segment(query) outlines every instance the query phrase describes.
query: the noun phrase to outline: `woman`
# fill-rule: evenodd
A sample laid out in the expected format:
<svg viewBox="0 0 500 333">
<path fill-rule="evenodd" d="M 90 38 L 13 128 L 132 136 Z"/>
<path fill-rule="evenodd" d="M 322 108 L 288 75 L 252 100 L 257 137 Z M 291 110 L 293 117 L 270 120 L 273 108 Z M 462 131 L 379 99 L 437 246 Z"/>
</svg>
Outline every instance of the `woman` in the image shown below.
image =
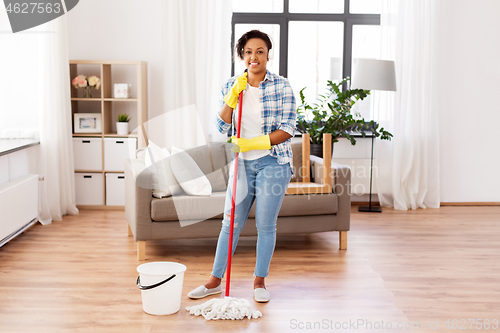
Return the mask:
<svg viewBox="0 0 500 333">
<path fill-rule="evenodd" d="M 237 126 L 237 106 L 239 93 L 243 90 L 243 100 L 240 138 L 232 137 L 233 152 L 240 152 L 241 160 L 239 164 L 233 239 L 233 254 L 236 247 L 240 233 L 245 224 L 252 205 L 256 200 L 256 211 L 255 216 L 258 233 L 256 266 L 254 276 L 254 297 L 257 302 L 269 302 L 270 295 L 265 286 L 265 279 L 268 275 L 271 259 L 274 251 L 276 239 L 276 220 L 292 174 L 292 151 L 290 141 L 294 134 L 296 122 L 296 102 L 290 85 L 287 79 L 269 72 L 266 67 L 269 60 L 268 54 L 273 46 L 268 35 L 258 30 L 253 30 L 244 34 L 238 41 L 235 49 L 239 58 L 243 60 L 247 69 L 243 74 L 229 79 L 222 89 L 223 104 L 215 123 L 221 133 L 226 133 L 232 125 Z M 226 195 L 223 224 L 218 241 L 212 273 L 207 283 L 195 289 L 188 294 L 189 298 L 197 299 L 222 292 L 221 280 L 226 270 L 228 253 L 233 175 L 231 174 Z M 235 169 L 231 166 L 231 173 Z"/>
</svg>

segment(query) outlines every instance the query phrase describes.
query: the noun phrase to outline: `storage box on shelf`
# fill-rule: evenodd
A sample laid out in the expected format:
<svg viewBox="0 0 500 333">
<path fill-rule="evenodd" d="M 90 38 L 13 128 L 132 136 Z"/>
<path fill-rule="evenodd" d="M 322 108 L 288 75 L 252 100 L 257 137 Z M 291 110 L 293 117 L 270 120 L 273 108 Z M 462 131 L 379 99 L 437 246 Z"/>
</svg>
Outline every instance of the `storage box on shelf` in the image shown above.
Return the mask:
<svg viewBox="0 0 500 333">
<path fill-rule="evenodd" d="M 102 170 L 102 137 L 74 137 L 73 142 L 74 162 L 75 170 L 86 171 L 98 171 Z"/>
<path fill-rule="evenodd" d="M 73 139 L 75 170 L 76 203 L 79 208 L 122 209 L 124 204 L 123 177 L 125 159 L 130 158 L 134 153 L 136 149 L 147 146 L 143 133 L 145 124 L 148 118 L 147 71 L 147 63 L 143 61 L 111 61 L 89 60 L 70 60 L 70 75 L 71 79 L 79 75 L 84 75 L 88 77 L 95 75 L 101 79 L 100 89 L 91 88 L 92 98 L 83 98 L 83 89 L 77 89 L 71 86 L 71 92 L 72 120 L 75 113 L 96 113 L 101 115 L 101 133 L 76 133 L 73 127 Z M 117 115 L 126 112 L 130 117 L 130 129 L 138 129 L 128 135 L 118 135 L 116 131 Z M 131 98 L 113 98 L 113 87 L 114 83 L 126 83 L 131 84 Z"/>
<path fill-rule="evenodd" d="M 125 177 L 124 173 L 106 173 L 105 177 L 106 185 L 106 206 L 125 206 Z"/>
<path fill-rule="evenodd" d="M 88 173 L 76 172 L 75 177 L 76 201 L 77 205 L 97 206 L 104 205 L 103 185 L 104 186 L 102 173 L 92 172 Z"/>
<path fill-rule="evenodd" d="M 106 172 L 110 172 L 117 171 L 123 172 L 124 170 L 125 160 L 131 156 L 134 156 L 137 148 L 137 138 L 110 138 L 106 137 L 104 140 L 104 168 Z"/>
</svg>

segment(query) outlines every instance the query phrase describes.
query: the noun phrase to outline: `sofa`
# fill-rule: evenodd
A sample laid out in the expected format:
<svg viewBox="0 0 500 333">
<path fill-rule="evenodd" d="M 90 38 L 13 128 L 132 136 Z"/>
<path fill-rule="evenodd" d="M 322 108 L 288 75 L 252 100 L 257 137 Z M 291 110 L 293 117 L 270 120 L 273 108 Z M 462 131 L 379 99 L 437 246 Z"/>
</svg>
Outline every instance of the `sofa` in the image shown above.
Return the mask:
<svg viewBox="0 0 500 333">
<path fill-rule="evenodd" d="M 185 150 L 191 157 L 210 181 L 213 191 L 210 195 L 195 196 L 184 193 L 159 199 L 153 196 L 154 168 L 146 166 L 144 159 L 146 148 L 140 149 L 135 157 L 125 161 L 125 213 L 128 224 L 128 233 L 137 243 L 137 257 L 139 261 L 146 260 L 146 242 L 153 240 L 204 238 L 218 238 L 222 224 L 225 196 L 232 154 L 228 143 L 211 143 L 208 145 Z M 350 227 L 351 195 L 350 191 L 351 175 L 349 166 L 332 163 L 330 175 L 332 192 L 324 194 L 313 194 L 285 195 L 277 223 L 277 234 L 296 234 L 335 231 L 339 231 L 339 248 L 343 250 L 347 249 L 347 232 Z M 293 161 L 295 174 L 292 178 L 291 182 L 301 182 L 302 150 L 302 141 L 298 138 L 292 138 Z M 323 158 L 310 155 L 311 182 L 322 183 L 324 178 L 313 176 L 322 174 Z M 247 222 L 240 236 L 254 236 L 258 234 L 255 225 L 255 204 L 250 211 Z"/>
</svg>

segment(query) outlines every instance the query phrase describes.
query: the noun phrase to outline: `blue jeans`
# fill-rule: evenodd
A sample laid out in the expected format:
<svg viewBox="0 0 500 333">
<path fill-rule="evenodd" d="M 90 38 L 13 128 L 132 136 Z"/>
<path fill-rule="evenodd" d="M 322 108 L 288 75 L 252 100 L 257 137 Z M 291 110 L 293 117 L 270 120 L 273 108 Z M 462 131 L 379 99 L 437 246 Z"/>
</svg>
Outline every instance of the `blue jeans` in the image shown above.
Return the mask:
<svg viewBox="0 0 500 333">
<path fill-rule="evenodd" d="M 267 277 L 276 242 L 276 222 L 291 175 L 290 164 L 278 164 L 277 158 L 269 155 L 253 160 L 247 160 L 239 159 L 238 166 L 238 179 L 237 184 L 233 239 L 232 252 L 236 249 L 240 233 L 246 223 L 252 204 L 256 201 L 255 219 L 258 233 L 255 275 L 259 277 Z M 212 273 L 214 277 L 223 278 L 227 265 L 231 210 L 234 164 L 234 159 L 231 164 L 230 173 L 225 203 L 223 223 L 218 241 Z"/>
</svg>

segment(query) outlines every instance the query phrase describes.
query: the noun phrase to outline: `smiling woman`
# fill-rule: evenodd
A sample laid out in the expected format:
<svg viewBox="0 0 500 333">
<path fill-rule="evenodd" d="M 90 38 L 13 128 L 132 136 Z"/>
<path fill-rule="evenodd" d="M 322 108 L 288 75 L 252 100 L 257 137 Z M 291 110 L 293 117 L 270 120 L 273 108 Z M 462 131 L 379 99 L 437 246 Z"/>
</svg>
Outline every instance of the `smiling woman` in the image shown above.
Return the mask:
<svg viewBox="0 0 500 333">
<path fill-rule="evenodd" d="M 217 245 L 213 268 L 209 281 L 189 293 L 188 297 L 196 299 L 222 292 L 221 281 L 226 271 L 228 260 L 236 248 L 240 233 L 246 223 L 251 208 L 255 201 L 256 211 L 255 221 L 258 233 L 257 244 L 257 255 L 254 276 L 254 299 L 258 302 L 269 302 L 270 295 L 265 286 L 264 280 L 268 275 L 276 241 L 276 225 L 279 212 L 293 172 L 292 165 L 293 158 L 290 139 L 294 136 L 296 121 L 296 104 L 294 95 L 288 80 L 281 76 L 271 73 L 267 68 L 269 53 L 273 46 L 270 37 L 265 33 L 258 30 L 251 30 L 241 36 L 235 46 L 235 52 L 245 65 L 246 70 L 229 79 L 222 88 L 222 98 L 221 109 L 216 120 L 216 126 L 220 133 L 227 133 L 232 125 L 238 127 L 238 135 L 232 137 L 233 152 L 237 153 L 233 160 L 235 167 L 231 167 L 224 210 L 225 216 Z M 242 164 L 242 172 L 237 171 L 237 164 Z M 238 199 L 237 205 L 232 195 L 233 191 Z M 235 186 L 231 189 L 234 180 Z"/>
</svg>

